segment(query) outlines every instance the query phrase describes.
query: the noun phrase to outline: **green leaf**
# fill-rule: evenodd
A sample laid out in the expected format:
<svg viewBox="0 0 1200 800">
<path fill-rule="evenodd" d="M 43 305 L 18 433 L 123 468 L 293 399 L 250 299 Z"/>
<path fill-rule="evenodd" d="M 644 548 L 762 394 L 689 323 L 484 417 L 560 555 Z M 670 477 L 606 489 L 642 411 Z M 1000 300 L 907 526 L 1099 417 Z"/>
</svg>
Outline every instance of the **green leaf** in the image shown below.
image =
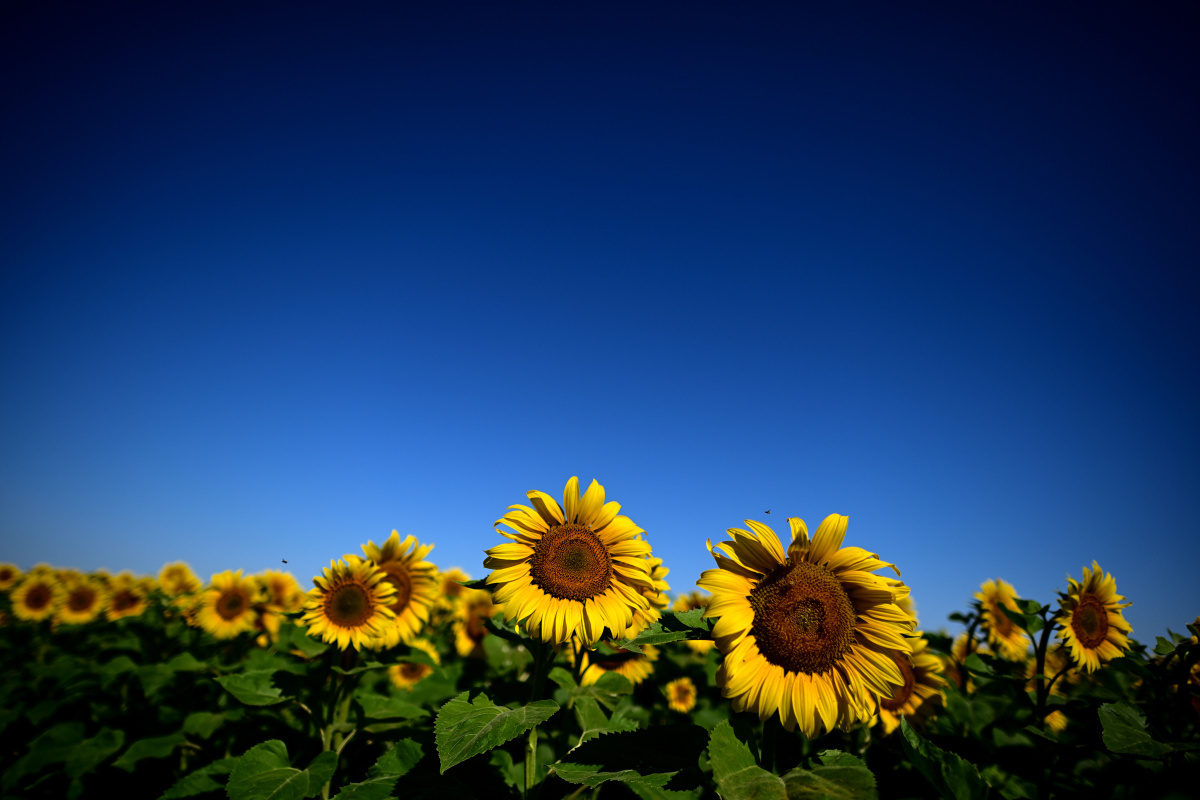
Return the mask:
<svg viewBox="0 0 1200 800">
<path fill-rule="evenodd" d="M 1029 631 L 1031 618 L 1025 614 L 1018 611 L 1014 611 L 1002 604 L 997 604 L 997 607 L 1015 624 L 1023 630 Z"/>
<path fill-rule="evenodd" d="M 552 771 L 568 782 L 594 787 L 608 781 L 619 781 L 630 787 L 663 788 L 670 782 L 673 788 L 688 788 L 698 784 L 701 778 L 696 762 L 696 753 L 703 748 L 708 735 L 700 726 L 676 724 L 626 732 L 616 732 L 590 740 L 574 748 L 558 763 L 551 766 Z"/>
<path fill-rule="evenodd" d="M 568 691 L 572 691 L 579 688 L 571 672 L 562 667 L 554 667 L 550 672 L 547 677 L 559 687 Z"/>
<path fill-rule="evenodd" d="M 475 580 L 459 581 L 454 581 L 458 584 L 469 589 L 480 590 L 488 590 L 488 584 L 486 579 L 473 579 Z"/>
<path fill-rule="evenodd" d="M 131 773 L 135 770 L 137 763 L 144 759 L 154 759 L 165 758 L 171 755 L 175 749 L 186 741 L 182 731 L 166 736 L 141 739 L 132 743 L 129 747 L 112 765 L 116 767 Z"/>
<path fill-rule="evenodd" d="M 108 728 L 102 728 L 97 735 L 86 740 L 75 746 L 65 763 L 66 774 L 73 779 L 78 778 L 100 765 L 111 755 L 121 748 L 124 742 L 124 732 L 120 730 L 112 730 Z"/>
<path fill-rule="evenodd" d="M 878 800 L 875 777 L 860 761 L 857 765 L 846 763 L 847 759 L 858 760 L 839 752 L 839 756 L 831 759 L 832 763 L 826 763 L 822 757 L 822 765 L 806 769 L 798 767 L 785 774 L 782 779 L 786 790 L 788 800 Z"/>
<path fill-rule="evenodd" d="M 416 719 L 428 716 L 428 711 L 420 706 L 407 701 L 396 695 L 387 695 L 371 692 L 364 692 L 356 696 L 357 701 L 363 710 L 364 715 L 371 719 Z"/>
<path fill-rule="evenodd" d="M 207 739 L 225 722 L 225 714 L 202 711 L 198 711 L 190 714 L 185 718 L 182 729 L 184 733 L 195 735 L 203 739 Z"/>
<path fill-rule="evenodd" d="M 273 672 L 269 671 L 262 672 L 247 672 L 214 678 L 220 685 L 242 703 L 253 706 L 266 706 L 278 704 L 292 698 L 283 697 L 279 688 L 275 687 L 271 679 Z"/>
<path fill-rule="evenodd" d="M 726 800 L 785 800 L 788 796 L 784 783 L 781 779 L 758 766 L 753 755 L 747 745 L 738 740 L 728 722 L 724 720 L 714 728 L 709 738 L 708 755 L 719 794 Z"/>
<path fill-rule="evenodd" d="M 1015 600 L 1016 605 L 1027 615 L 1034 616 L 1040 613 L 1042 606 L 1038 601 L 1030 599 L 1023 599 L 1019 598 Z"/>
<path fill-rule="evenodd" d="M 330 645 L 308 635 L 306 628 L 292 623 L 283 623 L 280 632 L 279 649 L 283 650 L 289 647 L 297 651 L 307 659 L 312 659 L 322 654 L 329 649 Z"/>
<path fill-rule="evenodd" d="M 969 671 L 976 674 L 987 676 L 995 676 L 995 672 L 981 657 L 978 653 L 972 653 L 964 660 L 964 667 Z"/>
<path fill-rule="evenodd" d="M 339 666 L 334 666 L 332 671 L 345 676 L 349 676 L 381 669 L 385 669 L 388 665 L 379 662 L 372 661 L 364 663 L 353 669 L 347 670 Z M 414 661 L 417 659 L 409 659 Z"/>
<path fill-rule="evenodd" d="M 1161 636 L 1156 636 L 1156 645 L 1153 650 L 1156 653 L 1163 656 L 1169 656 L 1175 652 L 1176 647 L 1172 642 Z"/>
<path fill-rule="evenodd" d="M 144 693 L 147 699 L 151 699 L 174 678 L 175 672 L 164 664 L 153 664 L 140 667 L 137 670 L 138 677 L 142 685 Z"/>
<path fill-rule="evenodd" d="M 277 653 L 259 649 L 255 649 L 250 651 L 242 662 L 240 671 L 244 673 L 251 672 L 268 672 L 273 673 L 282 671 L 303 676 L 306 672 L 306 668 L 293 659 Z"/>
<path fill-rule="evenodd" d="M 1102 727 L 1102 738 L 1105 745 L 1113 752 L 1156 758 L 1160 758 L 1172 750 L 1170 746 L 1153 740 L 1145 730 L 1145 719 L 1136 706 L 1126 702 L 1104 704 L 1098 712 Z"/>
<path fill-rule="evenodd" d="M 299 800 L 317 794 L 329 780 L 336 766 L 337 756 L 332 750 L 321 753 L 314 759 L 306 770 L 300 770 L 290 766 L 285 744 L 278 740 L 269 740 L 253 747 L 239 758 L 231 774 L 226 790 L 230 800 Z"/>
<path fill-rule="evenodd" d="M 638 728 L 636 721 L 630 720 L 618 712 L 614 712 L 611 717 L 605 715 L 595 697 L 587 696 L 582 696 L 575 699 L 574 706 L 575 714 L 581 730 L 581 736 L 576 744 L 581 744 L 586 741 L 602 734 L 632 731 Z"/>
<path fill-rule="evenodd" d="M 865 763 L 861 758 L 845 752 L 837 750 L 824 750 L 817 755 L 821 765 L 827 766 L 866 767 Z"/>
<path fill-rule="evenodd" d="M 207 663 L 199 661 L 190 653 L 185 652 L 174 657 L 166 663 L 167 667 L 175 671 L 203 671 L 209 668 Z"/>
<path fill-rule="evenodd" d="M 234 757 L 222 759 L 192 772 L 178 781 L 159 798 L 159 800 L 175 800 L 215 791 L 223 790 L 224 786 L 212 779 L 213 775 L 228 775 L 238 760 Z"/>
<path fill-rule="evenodd" d="M 949 753 L 927 741 L 901 717 L 902 745 L 909 758 L 924 776 L 935 788 L 942 800 L 982 800 L 988 796 L 989 788 L 974 765 L 954 753 Z"/>
<path fill-rule="evenodd" d="M 435 736 L 442 774 L 452 767 L 471 757 L 487 751 L 514 738 L 553 716 L 559 709 L 558 703 L 548 700 L 538 701 L 515 710 L 495 705 L 486 695 L 480 694 L 470 701 L 466 691 L 441 706 L 435 721 Z"/>
<path fill-rule="evenodd" d="M 35 738 L 29 743 L 29 751 L 5 771 L 0 781 L 0 788 L 7 794 L 24 776 L 35 774 L 47 765 L 67 760 L 83 739 L 84 727 L 81 722 L 68 722 L 56 725 Z"/>
<path fill-rule="evenodd" d="M 519 644 L 523 644 L 526 640 L 513 630 L 499 625 L 491 619 L 483 619 L 484 626 L 490 633 L 508 641 Z"/>
</svg>

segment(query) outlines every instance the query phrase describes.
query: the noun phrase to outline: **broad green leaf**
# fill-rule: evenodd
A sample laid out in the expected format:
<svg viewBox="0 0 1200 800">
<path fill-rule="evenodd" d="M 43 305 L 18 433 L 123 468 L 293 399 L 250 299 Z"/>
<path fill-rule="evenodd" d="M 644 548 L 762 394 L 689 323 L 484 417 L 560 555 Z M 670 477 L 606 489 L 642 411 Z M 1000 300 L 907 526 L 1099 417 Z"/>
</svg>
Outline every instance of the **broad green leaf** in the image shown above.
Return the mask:
<svg viewBox="0 0 1200 800">
<path fill-rule="evenodd" d="M 186 741 L 182 731 L 166 736 L 141 739 L 132 743 L 129 747 L 112 765 L 116 767 L 131 773 L 135 770 L 137 763 L 144 759 L 154 759 L 165 758 L 171 755 L 175 749 Z"/>
<path fill-rule="evenodd" d="M 130 672 L 135 672 L 138 668 L 137 664 L 127 656 L 121 655 L 96 668 L 94 672 L 100 678 L 102 687 L 107 689 L 114 680 L 121 675 Z"/>
<path fill-rule="evenodd" d="M 206 766 L 200 768 L 179 780 L 158 799 L 161 800 L 175 800 L 221 790 L 225 787 L 211 778 L 215 775 L 228 775 L 232 770 L 238 759 L 235 757 L 222 759 Z"/>
<path fill-rule="evenodd" d="M 279 649 L 283 650 L 292 649 L 299 652 L 304 658 L 311 659 L 317 657 L 329 649 L 330 645 L 308 635 L 306 628 L 292 623 L 283 623 L 280 632 Z"/>
<path fill-rule="evenodd" d="M 1019 598 L 1015 600 L 1016 605 L 1026 614 L 1032 616 L 1037 615 L 1041 612 L 1043 607 L 1038 601 L 1030 599 L 1023 599 Z"/>
<path fill-rule="evenodd" d="M 337 756 L 331 751 L 323 752 L 315 758 L 306 770 L 300 770 L 290 766 L 285 745 L 280 740 L 269 740 L 253 747 L 240 757 L 231 774 L 226 790 L 230 800 L 299 800 L 317 794 L 329 780 L 336 766 Z"/>
<path fill-rule="evenodd" d="M 669 781 L 674 789 L 689 789 L 702 780 L 696 762 L 696 755 L 704 746 L 707 736 L 703 729 L 694 725 L 667 725 L 626 732 L 615 732 L 589 740 L 570 751 L 560 762 L 552 765 L 552 771 L 568 782 L 594 787 L 606 781 L 618 781 L 630 786 L 665 787 Z"/>
<path fill-rule="evenodd" d="M 103 763 L 107 758 L 120 749 L 124 742 L 124 731 L 102 728 L 95 736 L 85 740 L 73 748 L 65 763 L 65 770 L 67 775 L 72 778 L 78 778 Z"/>
<path fill-rule="evenodd" d="M 1101 705 L 1098 713 L 1102 726 L 1102 738 L 1105 745 L 1113 752 L 1157 758 L 1162 757 L 1172 750 L 1170 746 L 1153 740 L 1145 730 L 1145 719 L 1136 706 L 1126 702 Z"/>
<path fill-rule="evenodd" d="M 549 673 L 547 677 L 553 682 L 561 688 L 568 691 L 578 690 L 578 686 L 571 672 L 562 667 L 554 667 Z"/>
<path fill-rule="evenodd" d="M 487 751 L 514 738 L 553 716 L 559 709 L 558 703 L 548 700 L 538 701 L 515 710 L 495 705 L 486 695 L 480 694 L 470 701 L 466 691 L 442 705 L 435 722 L 435 735 L 441 773 L 471 757 Z"/>
<path fill-rule="evenodd" d="M 265 706 L 278 704 L 291 698 L 282 696 L 281 690 L 274 685 L 271 678 L 273 673 L 269 672 L 249 672 L 224 676 L 215 679 L 223 688 L 244 704 L 255 706 Z"/>
<path fill-rule="evenodd" d="M 368 661 L 352 669 L 348 670 L 336 665 L 332 668 L 334 672 L 345 676 L 349 676 L 380 669 L 384 669 L 389 665 L 374 661 Z"/>
<path fill-rule="evenodd" d="M 456 583 L 469 589 L 478 590 L 488 590 L 488 584 L 486 579 L 473 579 L 475 580 L 459 581 L 455 581 Z"/>
<path fill-rule="evenodd" d="M 982 800 L 989 796 L 989 788 L 974 765 L 954 753 L 948 753 L 925 739 L 901 717 L 902 744 L 907 755 L 922 774 L 935 788 L 942 800 Z"/>
<path fill-rule="evenodd" d="M 202 739 L 208 739 L 224 722 L 226 718 L 224 714 L 202 711 L 190 713 L 184 721 L 182 729 L 184 733 L 196 735 Z"/>
<path fill-rule="evenodd" d="M 254 649 L 249 652 L 241 664 L 240 671 L 244 673 L 257 672 L 268 672 L 273 673 L 281 671 L 299 675 L 307 674 L 305 666 L 281 654 L 259 649 Z"/>
<path fill-rule="evenodd" d="M 209 668 L 207 663 L 197 660 L 191 653 L 185 652 L 174 657 L 166 663 L 167 667 L 175 671 L 203 671 Z"/>
<path fill-rule="evenodd" d="M 1176 646 L 1172 642 L 1161 636 L 1156 636 L 1156 645 L 1153 650 L 1156 653 L 1163 656 L 1168 656 L 1175 652 Z"/>
<path fill-rule="evenodd" d="M 838 750 L 833 749 L 822 751 L 818 754 L 818 758 L 821 765 L 827 766 L 866 767 L 865 762 L 860 758 L 851 754 Z"/>
<path fill-rule="evenodd" d="M 1002 604 L 998 604 L 998 608 L 1015 624 L 1023 630 L 1030 631 L 1031 619 L 1038 619 L 1035 617 L 1031 617 L 1023 613 L 1009 609 L 1008 607 Z"/>
<path fill-rule="evenodd" d="M 722 722 L 713 729 L 708 744 L 708 756 L 718 791 L 724 800 L 784 800 L 788 797 L 784 782 L 770 772 L 758 766 L 753 755 L 747 745 L 738 740 L 728 722 Z"/>
<path fill-rule="evenodd" d="M 810 769 L 799 767 L 785 774 L 783 780 L 788 800 L 877 800 L 878 795 L 874 775 L 861 763 L 856 765 L 834 763 L 815 766 Z"/>
<path fill-rule="evenodd" d="M 420 706 L 407 701 L 396 695 L 385 695 L 373 692 L 363 692 L 355 698 L 363 710 L 364 715 L 371 719 L 415 719 L 424 717 L 428 715 L 428 711 Z"/>
<path fill-rule="evenodd" d="M 633 770 L 625 770 L 606 772 L 594 765 L 588 765 L 565 762 L 556 764 L 551 767 L 553 772 L 565 781 L 590 787 L 594 787 L 611 780 L 627 783 L 636 783 L 662 788 L 673 776 L 675 772 L 643 774 Z"/>
<path fill-rule="evenodd" d="M 987 676 L 995 676 L 995 672 L 982 658 L 978 653 L 972 653 L 967 657 L 963 663 L 964 667 L 969 671 L 976 674 Z"/>
<path fill-rule="evenodd" d="M 493 619 L 484 619 L 483 623 L 485 627 L 490 633 L 508 641 L 519 644 L 526 643 L 527 640 L 515 631 L 502 624 L 497 624 Z"/>
<path fill-rule="evenodd" d="M 581 696 L 574 699 L 574 709 L 581 732 L 577 745 L 602 734 L 637 730 L 638 724 L 615 711 L 610 717 L 604 713 L 595 697 L 587 696 Z"/>
<path fill-rule="evenodd" d="M 81 722 L 67 722 L 56 725 L 32 740 L 29 745 L 29 752 L 6 769 L 0 781 L 0 788 L 6 793 L 10 792 L 24 776 L 35 774 L 47 765 L 66 761 L 83 739 L 84 727 Z"/>
<path fill-rule="evenodd" d="M 144 666 L 138 668 L 137 675 L 142 685 L 145 696 L 149 699 L 153 699 L 156 694 L 174 678 L 176 672 L 164 664 L 153 664 Z"/>
</svg>

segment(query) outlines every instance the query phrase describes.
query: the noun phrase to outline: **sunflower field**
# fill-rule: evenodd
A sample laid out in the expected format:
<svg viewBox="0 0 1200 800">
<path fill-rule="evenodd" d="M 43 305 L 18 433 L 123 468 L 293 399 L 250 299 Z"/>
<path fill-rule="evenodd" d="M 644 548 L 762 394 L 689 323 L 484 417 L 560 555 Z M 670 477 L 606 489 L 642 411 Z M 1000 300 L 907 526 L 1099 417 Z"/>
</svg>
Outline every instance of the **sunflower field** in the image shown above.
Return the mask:
<svg viewBox="0 0 1200 800">
<path fill-rule="evenodd" d="M 428 561 L 432 545 L 397 534 L 333 561 L 305 592 L 290 573 L 225 571 L 202 583 L 185 563 L 168 564 L 156 578 L 0 564 L 0 795 L 7 798 L 78 797 L 381 800 L 385 798 L 608 798 L 766 800 L 837 798 L 1190 798 L 1200 785 L 1200 620 L 1144 643 L 1133 638 L 1113 576 L 1093 562 L 1055 596 L 1023 596 L 1002 579 L 987 580 L 955 621 L 965 630 L 955 637 L 921 631 L 912 594 L 897 566 L 846 541 L 847 517 L 831 514 L 811 534 L 802 519 L 790 518 L 785 536 L 755 520 L 708 548 L 714 564 L 694 581 L 702 591 L 673 594 L 647 536 L 594 481 L 583 493 L 573 477 L 559 500 L 537 490 L 497 520 L 479 581 Z"/>
</svg>

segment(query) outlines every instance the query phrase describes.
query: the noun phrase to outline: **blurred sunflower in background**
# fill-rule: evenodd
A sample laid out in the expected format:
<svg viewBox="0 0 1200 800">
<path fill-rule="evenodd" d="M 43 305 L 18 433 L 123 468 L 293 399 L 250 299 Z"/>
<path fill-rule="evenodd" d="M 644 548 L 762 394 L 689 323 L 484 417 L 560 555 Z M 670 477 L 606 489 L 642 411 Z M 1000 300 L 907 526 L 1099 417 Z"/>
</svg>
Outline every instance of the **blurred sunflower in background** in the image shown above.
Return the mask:
<svg viewBox="0 0 1200 800">
<path fill-rule="evenodd" d="M 447 610 L 453 610 L 467 589 L 462 583 L 470 580 L 470 576 L 460 568 L 452 567 L 438 574 L 438 580 L 440 588 L 440 594 L 437 601 L 438 606 Z"/>
<path fill-rule="evenodd" d="M 218 639 L 233 639 L 241 633 L 254 630 L 256 617 L 254 606 L 262 597 L 262 588 L 254 577 L 242 577 L 242 570 L 232 571 L 227 570 L 212 576 L 209 588 L 203 592 L 196 607 L 194 618 L 196 625 Z"/>
<path fill-rule="evenodd" d="M 31 572 L 20 581 L 11 593 L 12 614 L 19 619 L 36 622 L 52 617 L 63 599 L 63 587 L 51 572 Z"/>
<path fill-rule="evenodd" d="M 580 498 L 577 476 L 566 483 L 563 508 L 549 495 L 536 490 L 526 493 L 533 507 L 514 505 L 494 525 L 498 533 L 512 541 L 489 549 L 483 566 L 493 570 L 486 580 L 494 589 L 495 599 L 504 606 L 505 617 L 518 623 L 534 637 L 561 645 L 576 637 L 587 647 L 594 646 L 607 632 L 616 637 L 630 628 L 636 612 L 647 612 L 651 605 L 643 591 L 654 591 L 650 562 L 651 546 L 638 537 L 644 532 L 627 517 L 619 514 L 620 504 L 606 501 L 604 488 L 594 480 Z"/>
<path fill-rule="evenodd" d="M 849 518 L 832 513 L 821 524 L 811 542 L 803 519 L 789 518 L 793 539 L 786 552 L 772 528 L 748 519 L 749 530 L 729 529 L 732 540 L 708 548 L 719 567 L 705 571 L 697 584 L 713 594 L 704 616 L 718 619 L 712 631 L 724 659 L 717 673 L 718 684 L 736 711 L 755 711 L 763 720 L 776 713 L 788 731 L 798 726 L 807 737 L 874 717 L 877 698 L 889 696 L 906 681 L 891 651 L 907 656 L 913 651 L 908 639 L 914 621 L 895 602 L 910 592 L 902 582 L 870 574 L 879 568 L 895 566 L 858 547 L 841 547 Z"/>
<path fill-rule="evenodd" d="M 1067 685 L 1078 683 L 1080 679 L 1079 672 L 1074 668 L 1071 660 L 1062 646 L 1054 648 L 1048 648 L 1045 656 L 1044 673 L 1047 680 L 1060 676 L 1050 688 L 1050 696 L 1065 697 Z M 1063 711 L 1056 709 L 1045 717 L 1046 724 L 1055 734 L 1067 728 L 1068 720 Z M 1037 691 L 1037 681 L 1033 679 L 1037 676 L 1036 658 L 1031 655 L 1026 666 L 1026 676 L 1030 679 L 1026 686 L 1026 691 L 1033 693 Z"/>
<path fill-rule="evenodd" d="M 371 541 L 361 547 L 368 559 L 385 574 L 387 582 L 393 587 L 390 604 L 392 618 L 382 625 L 381 633 L 377 637 L 377 646 L 392 647 L 402 641 L 407 643 L 415 637 L 429 620 L 431 612 L 438 599 L 439 586 L 436 566 L 423 559 L 433 548 L 432 544 L 421 546 L 416 538 L 410 534 L 401 542 L 398 532 L 394 530 L 382 546 L 378 547 Z"/>
<path fill-rule="evenodd" d="M 1097 562 L 1093 561 L 1093 569 L 1083 568 L 1083 579 L 1079 583 L 1068 577 L 1069 591 L 1060 597 L 1058 638 L 1065 642 L 1074 660 L 1083 672 L 1093 672 L 1102 664 L 1120 656 L 1128 646 L 1128 636 L 1133 630 L 1122 614 L 1122 610 L 1132 604 L 1120 602 L 1126 598 L 1116 593 L 1115 579 L 1102 571 Z"/>
<path fill-rule="evenodd" d="M 636 686 L 648 678 L 654 671 L 654 663 L 659 657 L 659 649 L 651 645 L 641 645 L 642 653 L 621 649 L 607 648 L 615 652 L 601 653 L 595 650 L 585 650 L 582 658 L 580 686 L 594 685 L 605 673 L 614 672 L 623 676 Z M 576 646 L 574 642 L 568 649 L 569 658 L 574 659 Z"/>
<path fill-rule="evenodd" d="M 461 595 L 456 611 L 454 626 L 455 648 L 460 656 L 483 657 L 483 641 L 488 634 L 484 622 L 503 609 L 494 602 L 492 594 L 485 590 L 467 590 Z"/>
<path fill-rule="evenodd" d="M 166 595 L 173 598 L 178 596 L 197 592 L 202 588 L 202 584 L 186 562 L 181 561 L 164 565 L 158 576 L 159 586 Z"/>
<path fill-rule="evenodd" d="M 899 726 L 901 717 L 907 717 L 912 724 L 920 724 L 933 717 L 944 703 L 944 689 L 946 682 L 941 673 L 941 661 L 937 655 L 929 652 L 927 639 L 922 636 L 912 640 L 912 657 L 894 651 L 893 657 L 904 678 L 903 684 L 895 688 L 889 697 L 879 697 L 877 721 L 882 724 L 884 735 L 889 735 Z"/>
<path fill-rule="evenodd" d="M 344 650 L 353 645 L 356 650 L 370 645 L 395 623 L 395 614 L 391 608 L 397 590 L 386 573 L 371 562 L 348 554 L 344 560 L 331 561 L 330 567 L 323 570 L 323 575 L 313 577 L 315 587 L 307 593 L 301 624 L 307 627 L 310 635 L 319 637 L 327 643 L 335 643 Z"/>
<path fill-rule="evenodd" d="M 942 667 L 942 673 L 947 680 L 951 682 L 964 692 L 970 692 L 974 686 L 963 664 L 970 653 L 990 654 L 990 650 L 985 642 L 973 637 L 969 639 L 967 631 L 963 631 L 958 634 L 953 641 L 950 655 L 941 657 Z"/>
<path fill-rule="evenodd" d="M 305 600 L 304 591 L 290 572 L 282 572 L 268 569 L 256 576 L 265 593 L 267 603 L 275 609 L 283 613 L 296 613 L 303 608 Z"/>
<path fill-rule="evenodd" d="M 1017 662 L 1024 662 L 1030 642 L 1029 636 L 1001 610 L 1002 605 L 1015 613 L 1020 611 L 1015 601 L 1018 596 L 1013 586 L 1002 579 L 985 581 L 981 586 L 981 591 L 974 594 L 975 598 L 980 601 L 982 627 L 986 634 L 989 642 L 1004 659 Z"/>
<path fill-rule="evenodd" d="M 16 565 L 7 563 L 0 563 L 0 590 L 8 590 L 18 582 L 22 576 L 22 572 Z"/>
<path fill-rule="evenodd" d="M 83 624 L 93 621 L 104 611 L 108 601 L 109 590 L 102 582 L 89 576 L 80 575 L 63 581 L 64 593 L 62 603 L 59 607 L 55 619 L 59 624 Z"/>
<path fill-rule="evenodd" d="M 433 672 L 434 668 L 427 664 L 411 662 L 399 662 L 388 667 L 387 674 L 393 685 L 400 689 L 410 689 Z M 429 641 L 422 639 L 413 639 L 408 645 L 429 655 L 435 664 L 441 665 L 440 657 L 435 647 Z"/>
<path fill-rule="evenodd" d="M 700 592 L 692 592 L 685 595 L 679 596 L 672 605 L 672 610 L 677 613 L 706 608 L 710 599 L 708 595 Z M 717 645 L 713 640 L 690 640 L 683 640 L 688 648 L 698 655 L 702 656 Z"/>
<path fill-rule="evenodd" d="M 154 583 L 152 579 L 135 577 L 132 573 L 122 572 L 110 579 L 108 585 L 110 593 L 108 605 L 105 612 L 106 618 L 110 621 L 116 621 L 123 618 L 139 616 L 146 611 L 150 593 L 153 589 Z"/>
<path fill-rule="evenodd" d="M 629 639 L 636 637 L 641 632 L 661 619 L 661 611 L 670 604 L 670 600 L 666 592 L 670 590 L 669 584 L 665 581 L 665 577 L 668 573 L 669 569 L 662 567 L 662 558 L 648 558 L 651 586 L 642 590 L 643 595 L 650 605 L 645 609 L 634 610 L 632 623 L 622 636 Z"/>
<path fill-rule="evenodd" d="M 688 713 L 695 707 L 697 692 L 694 684 L 687 676 L 668 682 L 664 688 L 664 693 L 667 699 L 667 703 L 669 708 L 680 713 Z"/>
</svg>

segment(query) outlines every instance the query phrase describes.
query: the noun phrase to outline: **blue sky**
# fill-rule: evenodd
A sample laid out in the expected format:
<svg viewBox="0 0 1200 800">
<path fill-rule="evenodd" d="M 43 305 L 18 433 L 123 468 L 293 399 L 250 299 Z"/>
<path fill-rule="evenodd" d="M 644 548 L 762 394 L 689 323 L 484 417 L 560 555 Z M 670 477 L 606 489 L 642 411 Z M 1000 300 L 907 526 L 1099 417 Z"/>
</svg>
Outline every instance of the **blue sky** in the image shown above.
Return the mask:
<svg viewBox="0 0 1200 800">
<path fill-rule="evenodd" d="M 850 515 L 848 540 L 899 564 L 931 629 L 993 576 L 1044 602 L 1094 558 L 1115 574 L 1139 639 L 1182 627 L 1200 611 L 1200 424 L 1197 420 L 1200 171 L 1194 11 L 1103 7 L 1071 14 L 1028 4 L 988 9 L 932 4 L 914 12 L 858 3 L 822 11 L 697 4 L 438 4 L 436 8 L 337 10 L 318 5 L 114 5 L 104 10 L 25 4 L 0 25 L 4 125 L 0 141 L 0 555 L 0 561 L 156 572 L 165 562 L 184 558 L 199 572 L 288 566 L 303 583 L 331 559 L 396 530 L 436 543 L 432 560 L 482 576 L 482 550 L 499 542 L 491 523 L 532 488 L 559 495 L 567 478 L 598 479 L 642 528 L 684 592 L 712 562 L 703 544 L 751 516 L 786 531 L 785 516 Z"/>
</svg>

